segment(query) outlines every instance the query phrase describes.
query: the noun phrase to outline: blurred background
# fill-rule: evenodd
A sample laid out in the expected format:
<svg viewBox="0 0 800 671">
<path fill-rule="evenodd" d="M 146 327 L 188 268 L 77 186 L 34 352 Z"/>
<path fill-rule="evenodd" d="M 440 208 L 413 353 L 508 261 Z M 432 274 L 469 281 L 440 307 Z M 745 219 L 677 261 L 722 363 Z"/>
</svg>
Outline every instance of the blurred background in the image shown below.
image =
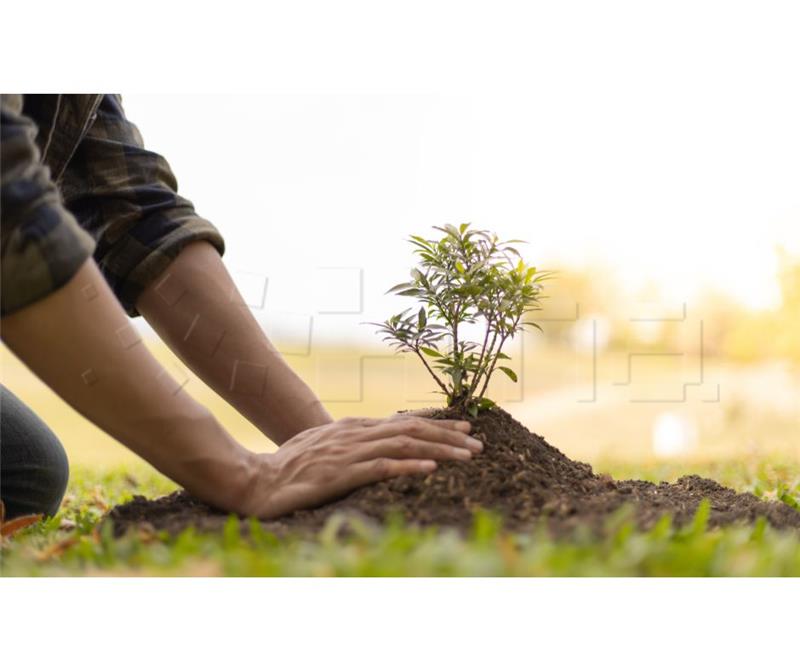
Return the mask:
<svg viewBox="0 0 800 671">
<path fill-rule="evenodd" d="M 408 234 L 432 235 L 431 225 L 466 222 L 529 243 L 520 249 L 528 262 L 556 272 L 538 319 L 544 331 L 519 337 L 508 350 L 521 381 L 497 380 L 489 394 L 523 423 L 573 458 L 598 463 L 685 463 L 775 456 L 800 463 L 800 125 L 800 98 L 784 52 L 775 47 L 710 53 L 699 34 L 666 56 L 662 45 L 639 44 L 640 58 L 610 47 L 592 63 L 571 61 L 568 45 L 546 44 L 560 68 L 533 67 L 519 87 L 496 96 L 413 92 L 256 95 L 122 95 L 129 117 L 139 126 L 148 147 L 168 157 L 182 191 L 226 236 L 226 262 L 262 327 L 335 415 L 377 415 L 440 403 L 418 363 L 392 354 L 364 322 L 381 321 L 411 304 L 384 291 L 407 277 L 413 261 Z M 72 412 L 3 348 L 2 380 L 55 429 L 76 465 L 102 467 L 139 462 L 136 457 Z M 174 359 L 142 320 L 133 320 L 156 355 L 253 450 L 273 449 L 269 442 Z"/>
</svg>

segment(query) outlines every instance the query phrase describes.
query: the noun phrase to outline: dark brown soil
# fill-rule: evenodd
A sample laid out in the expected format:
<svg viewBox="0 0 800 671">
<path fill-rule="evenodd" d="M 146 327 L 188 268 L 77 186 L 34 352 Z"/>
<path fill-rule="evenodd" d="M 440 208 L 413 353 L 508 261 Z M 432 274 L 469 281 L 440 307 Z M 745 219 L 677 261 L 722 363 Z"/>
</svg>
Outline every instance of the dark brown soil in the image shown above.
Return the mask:
<svg viewBox="0 0 800 671">
<path fill-rule="evenodd" d="M 364 487 L 337 501 L 315 509 L 297 512 L 263 524 L 265 528 L 276 533 L 317 531 L 333 513 L 345 512 L 379 524 L 393 513 L 400 513 L 408 523 L 454 527 L 463 530 L 470 528 L 474 511 L 479 508 L 500 512 L 507 529 L 523 530 L 543 523 L 560 536 L 578 527 L 587 527 L 602 535 L 607 517 L 625 505 L 640 528 L 647 529 L 668 513 L 678 527 L 690 522 L 703 498 L 710 500 L 709 528 L 737 523 L 750 524 L 762 516 L 775 528 L 800 530 L 800 511 L 780 502 L 764 502 L 751 494 L 740 494 L 711 480 L 694 475 L 683 476 L 675 484 L 656 484 L 639 480 L 615 481 L 610 476 L 594 474 L 589 464 L 573 461 L 527 429 L 502 410 L 496 409 L 482 413 L 473 423 L 473 434 L 484 442 L 484 452 L 467 462 L 444 462 L 429 476 L 406 476 Z M 211 508 L 182 491 L 152 501 L 139 496 L 109 513 L 117 534 L 143 524 L 175 534 L 192 525 L 199 530 L 219 530 L 229 516 Z M 434 416 L 453 417 L 452 412 L 438 410 Z"/>
</svg>

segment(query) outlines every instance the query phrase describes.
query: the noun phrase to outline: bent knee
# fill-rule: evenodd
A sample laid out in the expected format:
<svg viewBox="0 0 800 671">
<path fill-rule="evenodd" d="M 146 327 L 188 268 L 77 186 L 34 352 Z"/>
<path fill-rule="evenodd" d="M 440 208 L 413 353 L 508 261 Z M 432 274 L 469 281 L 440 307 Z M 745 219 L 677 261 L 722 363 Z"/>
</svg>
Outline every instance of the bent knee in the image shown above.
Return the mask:
<svg viewBox="0 0 800 671">
<path fill-rule="evenodd" d="M 67 488 L 69 477 L 69 464 L 66 452 L 60 441 L 53 435 L 47 446 L 47 459 L 41 465 L 42 493 L 42 513 L 49 517 L 55 515 L 60 506 Z"/>
<path fill-rule="evenodd" d="M 3 460 L 2 497 L 8 518 L 32 514 L 41 514 L 48 517 L 56 514 L 64 497 L 69 478 L 69 465 L 66 453 L 61 443 L 53 434 L 36 436 L 36 440 L 28 444 L 35 449 L 27 454 L 28 459 L 12 464 Z"/>
<path fill-rule="evenodd" d="M 1 494 L 8 517 L 39 513 L 52 516 L 58 510 L 66 490 L 69 477 L 69 466 L 66 453 L 60 441 L 48 426 L 27 406 L 4 386 L 0 385 L 0 404 L 2 408 L 0 415 L 0 450 L 2 454 L 2 467 L 0 471 L 0 482 Z"/>
</svg>

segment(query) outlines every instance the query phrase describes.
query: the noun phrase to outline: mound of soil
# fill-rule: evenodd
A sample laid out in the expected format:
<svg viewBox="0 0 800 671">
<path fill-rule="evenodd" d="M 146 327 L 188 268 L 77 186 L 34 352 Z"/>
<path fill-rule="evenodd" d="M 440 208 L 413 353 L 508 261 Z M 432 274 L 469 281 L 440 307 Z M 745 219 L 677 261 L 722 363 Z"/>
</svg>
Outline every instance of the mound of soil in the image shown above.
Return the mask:
<svg viewBox="0 0 800 671">
<path fill-rule="evenodd" d="M 525 530 L 544 521 L 553 533 L 561 536 L 582 525 L 602 535 L 608 515 L 627 505 L 638 527 L 647 529 L 668 513 L 678 527 L 690 522 L 703 498 L 710 501 L 709 527 L 740 523 L 752 523 L 761 516 L 778 529 L 800 529 L 800 511 L 780 502 L 765 502 L 750 494 L 740 494 L 711 480 L 694 475 L 684 476 L 673 484 L 633 480 L 616 481 L 606 475 L 596 475 L 588 464 L 571 460 L 539 436 L 531 432 L 499 408 L 481 413 L 473 423 L 473 434 L 484 442 L 484 451 L 467 462 L 442 462 L 433 474 L 400 477 L 361 488 L 339 500 L 311 510 L 299 511 L 262 525 L 277 534 L 319 530 L 332 514 L 342 512 L 380 523 L 393 513 L 400 513 L 408 523 L 454 527 L 463 530 L 471 527 L 473 512 L 479 508 L 500 512 L 508 530 Z M 117 535 L 144 523 L 175 534 L 190 526 L 202 531 L 219 530 L 229 516 L 204 504 L 183 491 L 154 500 L 137 497 L 109 512 Z M 456 417 L 452 411 L 440 410 L 433 417 Z"/>
</svg>

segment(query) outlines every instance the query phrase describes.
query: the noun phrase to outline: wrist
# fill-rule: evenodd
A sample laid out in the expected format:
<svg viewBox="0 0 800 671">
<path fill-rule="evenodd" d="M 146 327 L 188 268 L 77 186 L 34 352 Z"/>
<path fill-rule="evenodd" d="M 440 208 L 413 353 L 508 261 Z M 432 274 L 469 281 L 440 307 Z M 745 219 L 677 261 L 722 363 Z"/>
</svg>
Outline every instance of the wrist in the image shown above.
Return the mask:
<svg viewBox="0 0 800 671">
<path fill-rule="evenodd" d="M 263 475 L 261 465 L 261 455 L 250 452 L 240 447 L 236 453 L 230 455 L 211 478 L 210 483 L 213 493 L 210 497 L 206 497 L 212 504 L 227 512 L 248 516 L 253 514 L 254 507 L 253 502 L 262 485 Z"/>
<path fill-rule="evenodd" d="M 320 400 L 315 397 L 311 400 L 294 398 L 289 401 L 267 404 L 261 404 L 258 410 L 258 417 L 250 420 L 274 443 L 280 447 L 299 434 L 310 429 L 332 423 L 334 420 Z"/>
<path fill-rule="evenodd" d="M 301 406 L 302 410 L 297 416 L 291 426 L 287 426 L 285 431 L 278 442 L 279 447 L 305 431 L 332 423 L 334 420 L 320 400 L 315 397 L 311 400 L 306 402 Z"/>
<path fill-rule="evenodd" d="M 150 461 L 160 470 L 180 484 L 189 492 L 209 504 L 230 512 L 237 512 L 250 491 L 254 489 L 253 481 L 257 474 L 256 455 L 239 444 L 208 410 L 201 406 L 200 411 L 191 413 L 191 417 L 170 418 L 164 430 L 155 433 L 161 437 L 158 453 Z"/>
<path fill-rule="evenodd" d="M 249 453 L 246 466 L 246 474 L 239 481 L 234 490 L 236 492 L 235 501 L 231 506 L 230 510 L 246 517 L 262 517 L 269 504 L 268 500 L 276 488 L 278 468 L 275 462 L 276 454 L 266 453 Z"/>
</svg>

